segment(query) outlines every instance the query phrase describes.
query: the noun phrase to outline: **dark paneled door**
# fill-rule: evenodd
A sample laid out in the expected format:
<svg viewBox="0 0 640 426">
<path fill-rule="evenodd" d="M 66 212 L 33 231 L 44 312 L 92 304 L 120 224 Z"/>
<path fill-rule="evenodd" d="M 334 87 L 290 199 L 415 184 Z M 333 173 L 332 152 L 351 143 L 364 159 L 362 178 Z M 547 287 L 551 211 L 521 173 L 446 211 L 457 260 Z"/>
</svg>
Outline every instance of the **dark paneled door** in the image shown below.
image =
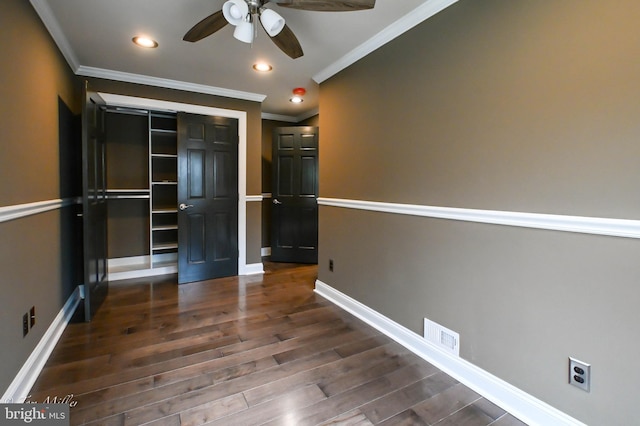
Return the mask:
<svg viewBox="0 0 640 426">
<path fill-rule="evenodd" d="M 238 269 L 238 121 L 234 119 L 179 113 L 178 118 L 178 279 L 180 284 L 214 278 L 237 275 Z"/>
<path fill-rule="evenodd" d="M 318 255 L 317 247 L 318 237 L 318 208 L 317 204 L 318 190 L 318 127 L 282 127 L 274 129 L 273 136 L 272 226 L 271 239 L 271 260 L 276 262 L 317 263 Z"/>
<path fill-rule="evenodd" d="M 91 91 L 86 81 L 83 88 L 82 131 L 83 197 L 83 228 L 85 320 L 90 321 L 108 294 L 107 270 L 107 216 L 105 150 L 105 131 L 104 127 L 105 103 L 97 93 Z"/>
</svg>

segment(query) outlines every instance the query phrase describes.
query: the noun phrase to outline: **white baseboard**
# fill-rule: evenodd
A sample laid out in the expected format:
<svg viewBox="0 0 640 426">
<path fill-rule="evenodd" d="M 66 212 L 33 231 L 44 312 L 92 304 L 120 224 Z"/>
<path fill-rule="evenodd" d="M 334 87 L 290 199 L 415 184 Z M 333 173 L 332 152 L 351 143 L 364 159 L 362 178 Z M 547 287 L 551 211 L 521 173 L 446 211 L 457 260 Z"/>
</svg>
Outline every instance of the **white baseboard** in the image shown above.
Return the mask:
<svg viewBox="0 0 640 426">
<path fill-rule="evenodd" d="M 110 272 L 108 275 L 108 281 L 116 281 L 130 279 L 148 277 L 169 274 L 174 274 L 178 273 L 178 269 L 177 265 L 172 265 L 174 266 L 159 267 L 118 272 Z M 243 271 L 241 271 L 239 275 L 250 275 L 263 274 L 264 272 L 263 266 L 260 262 L 255 264 L 250 264 L 246 265 Z"/>
<path fill-rule="evenodd" d="M 383 333 L 465 385 L 529 425 L 586 426 L 585 424 L 573 418 L 553 407 L 463 359 L 452 355 L 431 344 L 421 336 L 324 283 L 317 279 L 315 289 L 316 293 L 334 303 Z"/>
<path fill-rule="evenodd" d="M 61 310 L 51 324 L 6 391 L 0 401 L 1 403 L 12 402 L 19 403 L 24 402 L 48 359 L 81 300 L 80 293 L 80 288 L 76 287 Z"/>
<path fill-rule="evenodd" d="M 261 256 L 263 257 L 270 256 L 272 251 L 271 247 L 264 247 L 262 248 L 261 249 Z"/>
<path fill-rule="evenodd" d="M 177 258 L 175 254 L 169 254 L 165 255 L 154 255 L 154 265 L 159 265 L 150 268 L 150 256 L 138 256 L 123 258 L 108 259 L 108 281 L 116 281 L 137 278 L 141 278 L 169 274 L 174 274 L 178 272 L 177 262 Z M 239 275 L 251 275 L 264 273 L 264 271 L 262 263 L 246 264 L 239 272 Z M 167 266 L 161 266 L 161 262 L 168 262 Z"/>
<path fill-rule="evenodd" d="M 264 272 L 263 264 L 261 263 L 256 263 L 254 264 L 246 264 L 244 270 L 238 275 L 252 275 L 263 274 Z"/>
</svg>

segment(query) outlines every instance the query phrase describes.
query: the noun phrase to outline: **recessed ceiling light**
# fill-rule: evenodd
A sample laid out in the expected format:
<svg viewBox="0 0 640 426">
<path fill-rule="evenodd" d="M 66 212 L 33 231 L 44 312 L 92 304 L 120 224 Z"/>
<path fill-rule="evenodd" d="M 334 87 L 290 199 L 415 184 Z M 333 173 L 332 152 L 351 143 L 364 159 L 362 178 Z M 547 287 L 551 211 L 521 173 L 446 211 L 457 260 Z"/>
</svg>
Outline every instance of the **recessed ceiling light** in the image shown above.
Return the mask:
<svg viewBox="0 0 640 426">
<path fill-rule="evenodd" d="M 264 63 L 260 62 L 262 63 L 257 63 L 253 65 L 253 69 L 260 72 L 268 72 L 272 70 L 273 69 L 272 66 L 266 63 Z"/>
<path fill-rule="evenodd" d="M 154 48 L 158 47 L 158 43 L 154 40 L 147 37 L 141 36 L 137 36 L 132 39 L 132 40 L 136 45 L 147 48 Z"/>
<path fill-rule="evenodd" d="M 299 96 L 295 96 L 290 99 L 290 102 L 295 103 L 302 103 L 303 101 L 303 99 Z"/>
</svg>

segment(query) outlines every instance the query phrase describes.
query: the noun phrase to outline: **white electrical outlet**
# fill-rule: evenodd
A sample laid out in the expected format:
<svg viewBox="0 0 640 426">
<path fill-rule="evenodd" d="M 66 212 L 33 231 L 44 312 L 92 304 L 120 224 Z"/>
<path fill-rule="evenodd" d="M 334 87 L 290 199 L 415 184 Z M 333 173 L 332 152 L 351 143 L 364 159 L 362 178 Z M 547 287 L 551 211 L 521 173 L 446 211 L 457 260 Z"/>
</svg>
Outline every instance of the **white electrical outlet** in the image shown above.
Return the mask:
<svg viewBox="0 0 640 426">
<path fill-rule="evenodd" d="M 587 392 L 590 392 L 591 374 L 591 365 L 571 357 L 569 357 L 569 384 L 573 385 Z"/>
</svg>

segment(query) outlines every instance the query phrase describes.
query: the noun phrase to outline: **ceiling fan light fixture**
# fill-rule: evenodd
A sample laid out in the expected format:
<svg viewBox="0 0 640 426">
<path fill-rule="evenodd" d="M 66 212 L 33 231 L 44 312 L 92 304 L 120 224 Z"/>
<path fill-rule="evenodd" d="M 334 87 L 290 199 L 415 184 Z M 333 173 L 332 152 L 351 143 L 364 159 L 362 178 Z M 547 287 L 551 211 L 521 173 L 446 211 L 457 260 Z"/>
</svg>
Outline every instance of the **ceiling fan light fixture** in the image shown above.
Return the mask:
<svg viewBox="0 0 640 426">
<path fill-rule="evenodd" d="M 253 24 L 250 22 L 244 21 L 239 24 L 236 27 L 233 34 L 236 39 L 242 42 L 247 43 L 252 43 L 254 38 L 254 31 Z"/>
<path fill-rule="evenodd" d="M 229 0 L 224 3 L 223 8 L 223 13 L 224 17 L 231 25 L 238 26 L 244 22 L 245 22 L 245 17 L 249 14 L 249 9 L 247 3 L 243 0 Z"/>
<path fill-rule="evenodd" d="M 270 9 L 262 9 L 260 16 L 261 23 L 266 31 L 270 37 L 274 37 L 281 32 L 285 25 L 285 21 L 283 17 L 276 12 Z"/>
</svg>

